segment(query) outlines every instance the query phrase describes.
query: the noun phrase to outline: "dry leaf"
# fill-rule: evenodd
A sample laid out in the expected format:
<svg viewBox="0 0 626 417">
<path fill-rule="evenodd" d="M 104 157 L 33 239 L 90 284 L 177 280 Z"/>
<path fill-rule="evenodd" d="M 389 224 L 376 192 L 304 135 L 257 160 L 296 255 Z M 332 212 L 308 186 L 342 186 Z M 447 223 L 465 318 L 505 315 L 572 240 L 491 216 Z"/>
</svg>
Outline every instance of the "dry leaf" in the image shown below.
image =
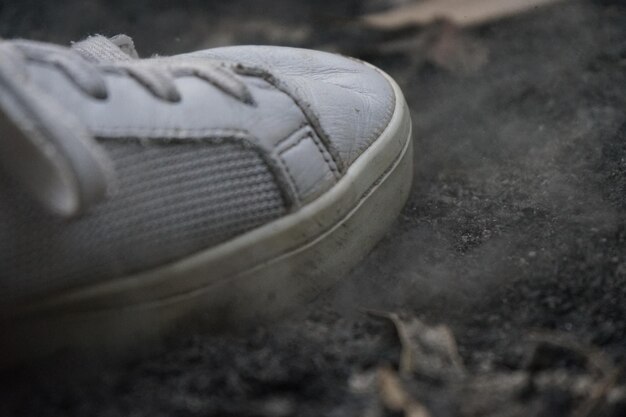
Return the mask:
<svg viewBox="0 0 626 417">
<path fill-rule="evenodd" d="M 392 30 L 411 25 L 424 25 L 440 19 L 447 19 L 461 26 L 473 26 L 496 20 L 508 16 L 519 14 L 549 4 L 563 0 L 427 0 L 391 9 L 387 11 L 371 14 L 363 17 L 362 21 L 369 26 L 381 29 L 387 29 Z"/>
<path fill-rule="evenodd" d="M 401 318 L 397 313 L 377 312 L 369 312 L 374 316 L 388 319 L 393 323 L 401 345 L 400 373 L 421 373 L 433 377 L 441 377 L 446 378 L 450 376 L 458 377 L 464 374 L 464 367 L 458 351 L 455 339 L 451 331 L 447 326 L 441 325 L 432 327 L 426 325 L 415 317 Z"/>
<path fill-rule="evenodd" d="M 431 416 L 427 409 L 416 400 L 411 398 L 404 388 L 402 383 L 396 372 L 389 368 L 380 368 L 378 372 L 378 390 L 381 401 L 386 408 L 395 412 L 403 412 L 405 417 L 429 417 Z"/>
</svg>

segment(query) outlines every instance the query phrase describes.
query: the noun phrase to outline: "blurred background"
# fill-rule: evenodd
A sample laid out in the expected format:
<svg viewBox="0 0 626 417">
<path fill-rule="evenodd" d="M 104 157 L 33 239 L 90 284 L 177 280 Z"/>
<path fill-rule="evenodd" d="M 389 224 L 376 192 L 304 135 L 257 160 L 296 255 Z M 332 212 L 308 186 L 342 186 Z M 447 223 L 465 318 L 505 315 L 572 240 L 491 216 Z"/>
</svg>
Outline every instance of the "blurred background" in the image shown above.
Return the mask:
<svg viewBox="0 0 626 417">
<path fill-rule="evenodd" d="M 367 59 L 394 76 L 403 88 L 413 114 L 416 164 L 412 196 L 394 228 L 372 253 L 340 286 L 287 321 L 241 335 L 187 335 L 167 342 L 147 357 L 86 372 L 84 362 L 72 358 L 33 370 L 14 371 L 0 375 L 0 415 L 15 416 L 357 416 L 623 417 L 626 413 L 626 112 L 626 5 L 620 0 L 259 0 L 252 1 L 78 0 L 58 1 L 0 0 L 0 35 L 66 43 L 94 34 L 112 35 L 124 33 L 134 38 L 140 56 L 163 55 L 232 44 L 273 44 L 323 49 Z M 401 377 L 395 374 L 403 348 L 388 321 L 361 313 L 367 309 L 402 313 L 411 339 L 426 362 Z"/>
<path fill-rule="evenodd" d="M 25 36 L 63 43 L 80 39 L 89 34 L 97 33 L 107 35 L 126 33 L 134 38 L 139 48 L 149 55 L 154 53 L 167 54 L 234 43 L 268 43 L 286 45 L 319 43 L 325 39 L 329 30 L 356 16 L 385 6 L 384 1 L 378 0 L 307 1 L 269 0 L 248 1 L 242 0 L 226 1 L 182 0 L 139 0 L 135 1 L 113 0 L 70 0 L 58 2 L 45 2 L 34 0 L 19 1 L 2 1 L 0 13 L 0 29 L 3 37 Z M 388 4 L 398 4 L 404 1 L 392 0 Z"/>
</svg>

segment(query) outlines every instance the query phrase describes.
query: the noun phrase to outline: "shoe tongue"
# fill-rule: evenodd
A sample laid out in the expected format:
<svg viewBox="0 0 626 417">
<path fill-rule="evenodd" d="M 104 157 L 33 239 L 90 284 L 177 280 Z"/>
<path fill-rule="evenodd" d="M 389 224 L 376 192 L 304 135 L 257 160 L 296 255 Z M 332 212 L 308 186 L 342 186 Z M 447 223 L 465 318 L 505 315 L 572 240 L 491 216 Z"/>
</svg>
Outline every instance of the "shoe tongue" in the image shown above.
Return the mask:
<svg viewBox="0 0 626 417">
<path fill-rule="evenodd" d="M 72 45 L 72 49 L 78 53 L 84 58 L 91 62 L 98 63 L 108 63 L 138 59 L 138 55 L 132 39 L 126 35 L 122 34 L 109 38 L 99 35 L 92 36 L 85 39 Z"/>
</svg>

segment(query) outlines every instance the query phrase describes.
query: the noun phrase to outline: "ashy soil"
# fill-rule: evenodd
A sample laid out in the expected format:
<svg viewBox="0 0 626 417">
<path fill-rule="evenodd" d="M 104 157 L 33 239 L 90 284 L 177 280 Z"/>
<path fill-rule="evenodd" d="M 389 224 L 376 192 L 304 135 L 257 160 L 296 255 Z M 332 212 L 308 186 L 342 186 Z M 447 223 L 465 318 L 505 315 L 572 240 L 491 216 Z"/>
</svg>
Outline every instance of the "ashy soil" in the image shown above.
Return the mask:
<svg viewBox="0 0 626 417">
<path fill-rule="evenodd" d="M 620 1 L 568 1 L 476 28 L 460 29 L 446 22 L 379 32 L 354 25 L 356 15 L 406 3 L 400 0 L 338 1 L 177 2 L 133 2 L 91 0 L 38 5 L 32 1 L 0 3 L 0 34 L 66 42 L 93 33 L 133 35 L 141 52 L 163 54 L 233 43 L 271 43 L 326 49 L 366 58 L 396 77 L 406 94 L 414 118 L 416 164 L 412 196 L 394 228 L 362 264 L 333 290 L 285 321 L 232 335 L 182 334 L 134 359 L 112 363 L 87 363 L 78 358 L 63 358 L 31 368 L 5 371 L 0 375 L 0 416 L 361 416 L 624 417 L 626 413 L 626 7 Z"/>
</svg>

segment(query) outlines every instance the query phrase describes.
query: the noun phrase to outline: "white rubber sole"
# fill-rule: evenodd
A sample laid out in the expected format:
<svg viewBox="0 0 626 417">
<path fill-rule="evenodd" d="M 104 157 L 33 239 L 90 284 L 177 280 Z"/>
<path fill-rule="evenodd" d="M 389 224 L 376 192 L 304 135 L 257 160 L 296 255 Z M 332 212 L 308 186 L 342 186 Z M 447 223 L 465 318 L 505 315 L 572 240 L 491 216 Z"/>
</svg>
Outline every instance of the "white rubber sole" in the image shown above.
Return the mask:
<svg viewBox="0 0 626 417">
<path fill-rule="evenodd" d="M 93 348 L 117 351 L 141 340 L 161 335 L 186 322 L 188 317 L 201 317 L 202 325 L 217 328 L 270 319 L 311 300 L 323 290 L 331 286 L 366 256 L 395 220 L 407 198 L 411 187 L 413 158 L 410 115 L 402 93 L 394 81 L 388 76 L 396 95 L 396 107 L 390 123 L 378 139 L 354 162 L 345 175 L 331 190 L 298 211 L 218 246 L 158 269 L 54 296 L 36 304 L 25 306 L 16 317 L 0 342 L 3 362 L 14 362 L 20 359 L 49 353 L 66 347 Z"/>
</svg>

